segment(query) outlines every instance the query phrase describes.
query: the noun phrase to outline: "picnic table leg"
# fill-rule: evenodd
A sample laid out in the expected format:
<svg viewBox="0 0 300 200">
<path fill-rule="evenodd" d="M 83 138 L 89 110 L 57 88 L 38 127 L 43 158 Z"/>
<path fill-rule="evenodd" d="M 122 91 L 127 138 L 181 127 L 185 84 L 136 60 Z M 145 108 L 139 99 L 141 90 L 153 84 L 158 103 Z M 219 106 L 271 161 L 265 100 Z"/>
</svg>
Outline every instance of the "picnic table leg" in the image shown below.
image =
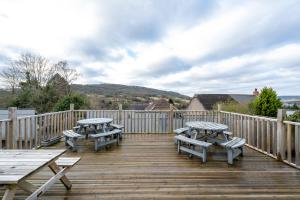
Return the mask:
<svg viewBox="0 0 300 200">
<path fill-rule="evenodd" d="M 23 190 L 29 193 L 33 193 L 36 189 L 36 187 L 32 184 L 26 181 L 23 181 L 19 183 L 18 186 L 19 187 Z"/>
<path fill-rule="evenodd" d="M 13 200 L 15 195 L 17 185 L 8 185 L 6 189 L 3 197 L 2 200 Z"/>
<path fill-rule="evenodd" d="M 64 186 L 65 186 L 67 190 L 70 190 L 72 186 L 72 184 L 68 178 L 65 175 L 61 177 L 60 180 Z M 49 167 L 55 175 L 56 174 L 61 170 L 58 165 L 54 162 L 52 162 L 49 166 Z"/>
</svg>

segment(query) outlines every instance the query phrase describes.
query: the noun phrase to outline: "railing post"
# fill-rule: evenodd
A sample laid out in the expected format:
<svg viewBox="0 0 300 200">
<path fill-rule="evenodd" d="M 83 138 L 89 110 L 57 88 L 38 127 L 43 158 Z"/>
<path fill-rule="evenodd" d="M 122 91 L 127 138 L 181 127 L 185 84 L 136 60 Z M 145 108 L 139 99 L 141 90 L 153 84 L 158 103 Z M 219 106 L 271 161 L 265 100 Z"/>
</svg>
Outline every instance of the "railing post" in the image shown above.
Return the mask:
<svg viewBox="0 0 300 200">
<path fill-rule="evenodd" d="M 169 133 L 173 133 L 173 123 L 174 111 L 173 110 L 174 108 L 172 104 L 170 104 L 169 119 Z"/>
<path fill-rule="evenodd" d="M 122 118 L 122 105 L 120 102 L 118 105 L 119 110 L 118 111 L 118 124 L 121 124 Z"/>
<path fill-rule="evenodd" d="M 217 119 L 218 121 L 216 122 L 221 123 L 222 119 L 221 120 L 221 115 L 222 105 L 221 104 L 217 104 L 217 110 L 218 108 L 217 112 L 218 110 L 217 114 L 218 118 Z"/>
<path fill-rule="evenodd" d="M 70 112 L 68 113 L 70 113 L 69 117 L 70 115 L 69 120 L 69 127 L 67 128 L 72 128 L 72 127 L 74 124 L 74 105 L 72 102 L 70 105 Z"/>
<path fill-rule="evenodd" d="M 283 121 L 286 114 L 286 110 L 282 109 L 278 109 L 277 116 L 277 160 L 281 161 L 285 159 L 285 148 L 286 142 L 285 129 Z"/>
<path fill-rule="evenodd" d="M 8 116 L 10 120 L 9 126 L 9 130 L 7 138 L 7 149 L 14 149 L 16 148 L 16 144 L 15 140 L 17 133 L 18 128 L 17 125 L 17 108 L 15 107 L 9 107 L 8 110 Z"/>
</svg>

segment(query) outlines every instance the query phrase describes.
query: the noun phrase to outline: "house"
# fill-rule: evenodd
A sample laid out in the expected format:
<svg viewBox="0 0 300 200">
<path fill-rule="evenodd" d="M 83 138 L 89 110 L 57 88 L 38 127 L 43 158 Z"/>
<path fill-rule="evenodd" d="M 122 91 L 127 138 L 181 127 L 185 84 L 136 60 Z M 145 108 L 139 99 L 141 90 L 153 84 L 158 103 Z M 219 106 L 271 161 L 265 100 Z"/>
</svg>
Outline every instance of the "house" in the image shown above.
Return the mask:
<svg viewBox="0 0 300 200">
<path fill-rule="evenodd" d="M 162 98 L 158 100 L 156 100 L 154 101 L 149 103 L 149 105 L 144 109 L 147 110 L 170 110 L 170 108 L 173 108 L 174 110 L 178 110 L 177 109 L 174 105 L 169 103 L 166 99 L 162 99 Z"/>
<path fill-rule="evenodd" d="M 215 104 L 216 105 L 217 103 L 226 102 L 234 102 L 242 104 L 249 103 L 256 97 L 254 95 L 234 94 L 196 94 L 191 100 L 187 108 L 187 110 L 212 110 Z"/>
<path fill-rule="evenodd" d="M 131 110 L 145 110 L 145 109 L 148 105 L 148 103 L 134 103 L 136 104 L 131 104 L 128 109 Z"/>
</svg>

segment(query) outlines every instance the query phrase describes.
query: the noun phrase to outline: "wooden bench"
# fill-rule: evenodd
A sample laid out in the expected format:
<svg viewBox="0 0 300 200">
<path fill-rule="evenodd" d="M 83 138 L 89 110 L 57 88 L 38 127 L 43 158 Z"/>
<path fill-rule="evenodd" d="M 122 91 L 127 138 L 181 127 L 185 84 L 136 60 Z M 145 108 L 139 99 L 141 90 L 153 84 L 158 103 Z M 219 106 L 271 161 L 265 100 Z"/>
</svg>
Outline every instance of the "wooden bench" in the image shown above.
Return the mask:
<svg viewBox="0 0 300 200">
<path fill-rule="evenodd" d="M 184 128 L 179 128 L 172 131 L 177 135 L 184 134 L 188 132 L 189 130 L 189 128 L 187 127 L 182 127 Z M 177 140 L 175 136 L 174 140 L 175 144 L 177 144 Z"/>
<path fill-rule="evenodd" d="M 182 128 L 181 128 L 173 130 L 173 132 L 177 134 L 178 135 L 185 133 L 189 131 L 189 127 L 184 127 Z"/>
<path fill-rule="evenodd" d="M 119 143 L 120 135 L 122 131 L 119 129 L 114 129 L 114 130 L 102 133 L 93 134 L 89 135 L 95 140 L 95 151 L 98 151 L 98 149 L 105 146 L 110 144 L 115 143 L 118 145 L 119 145 Z"/>
<path fill-rule="evenodd" d="M 73 129 L 73 131 L 78 132 L 78 130 L 82 127 L 78 125 L 79 126 L 74 126 Z M 87 130 L 85 129 L 89 127 L 89 125 L 83 125 L 84 132 L 85 131 Z"/>
<path fill-rule="evenodd" d="M 219 143 L 219 145 L 227 149 L 227 154 L 228 162 L 229 164 L 233 164 L 233 160 L 240 155 L 243 156 L 243 147 L 246 141 L 244 138 L 233 137 L 230 141 L 226 141 L 226 142 Z"/>
<path fill-rule="evenodd" d="M 83 138 L 83 136 L 77 133 L 72 130 L 67 130 L 63 131 L 63 134 L 65 138 L 65 144 L 70 146 L 72 151 L 77 151 L 77 140 L 81 138 Z"/>
<path fill-rule="evenodd" d="M 178 149 L 178 153 L 181 153 L 181 151 L 188 152 L 186 153 L 192 154 L 201 158 L 203 162 L 206 162 L 207 156 L 207 154 L 206 149 L 213 144 L 206 142 L 193 139 L 186 137 L 182 135 L 177 135 L 175 137 L 177 141 Z M 199 146 L 201 151 L 202 148 L 202 153 L 195 150 L 195 146 Z M 192 149 L 187 147 L 183 146 L 184 143 L 190 145 L 191 145 Z"/>
<path fill-rule="evenodd" d="M 123 133 L 122 129 L 124 129 L 124 126 L 123 125 L 115 124 L 111 124 L 109 125 L 112 129 L 110 130 L 117 129 L 121 130 L 120 135 L 119 133 L 119 137 L 122 141 L 122 137 Z"/>
<path fill-rule="evenodd" d="M 55 174 L 51 179 L 41 186 L 30 195 L 26 200 L 30 200 L 37 199 L 43 194 L 59 180 L 61 180 L 61 181 L 68 191 L 69 190 L 72 188 L 72 184 L 68 178 L 65 175 L 76 163 L 80 161 L 81 158 L 79 157 L 59 157 L 55 162 L 55 164 L 50 164 L 49 167 L 53 172 Z"/>
<path fill-rule="evenodd" d="M 76 163 L 80 161 L 81 158 L 79 157 L 62 157 L 58 158 L 55 162 L 59 167 L 73 167 Z"/>
</svg>

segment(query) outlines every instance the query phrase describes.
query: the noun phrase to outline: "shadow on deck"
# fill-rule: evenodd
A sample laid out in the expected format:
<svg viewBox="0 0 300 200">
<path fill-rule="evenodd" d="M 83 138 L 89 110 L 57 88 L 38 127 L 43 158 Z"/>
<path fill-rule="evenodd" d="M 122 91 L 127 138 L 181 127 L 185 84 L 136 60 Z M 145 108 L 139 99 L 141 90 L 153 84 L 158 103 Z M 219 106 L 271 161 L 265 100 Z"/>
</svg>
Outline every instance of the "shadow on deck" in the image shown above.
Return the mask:
<svg viewBox="0 0 300 200">
<path fill-rule="evenodd" d="M 82 160 L 76 166 L 72 168 L 68 175 L 73 183 L 73 187 L 71 191 L 66 191 L 62 184 L 58 183 L 47 192 L 42 198 L 47 199 L 167 199 L 270 199 L 300 199 L 300 171 L 248 148 L 245 149 L 244 157 L 236 161 L 233 166 L 227 165 L 226 152 L 218 148 L 209 150 L 207 163 L 201 163 L 199 158 L 194 157 L 190 159 L 184 154 L 178 156 L 173 140 L 173 136 L 169 134 L 127 134 L 119 147 L 114 146 L 107 150 L 103 150 L 96 153 L 93 150 L 93 143 L 86 141 L 78 153 L 67 152 L 67 156 L 81 156 Z M 36 175 L 31 178 L 33 184 L 39 185 L 47 179 L 51 175 L 49 169 L 44 169 Z M 25 195 L 22 191 L 17 191 L 17 199 L 24 199 Z M 60 143 L 55 148 L 64 148 L 64 144 Z"/>
</svg>

